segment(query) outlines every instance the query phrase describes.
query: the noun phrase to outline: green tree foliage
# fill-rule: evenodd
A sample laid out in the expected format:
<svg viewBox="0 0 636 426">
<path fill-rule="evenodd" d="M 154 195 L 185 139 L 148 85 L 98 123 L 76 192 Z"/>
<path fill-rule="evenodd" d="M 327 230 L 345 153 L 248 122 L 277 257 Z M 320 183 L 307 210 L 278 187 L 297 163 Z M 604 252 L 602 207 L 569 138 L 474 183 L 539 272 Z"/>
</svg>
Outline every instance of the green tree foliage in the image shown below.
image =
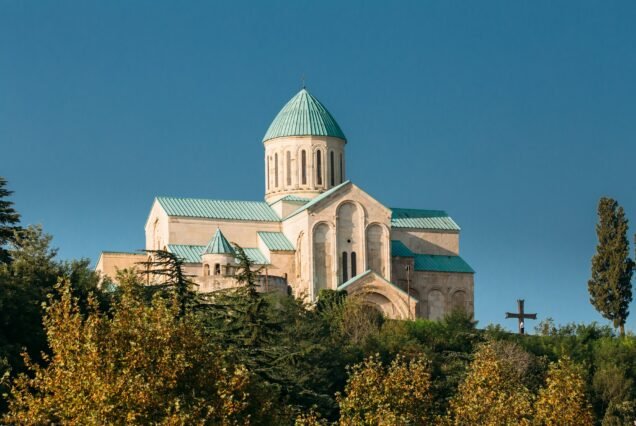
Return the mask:
<svg viewBox="0 0 636 426">
<path fill-rule="evenodd" d="M 151 297 L 157 293 L 161 295 L 173 295 L 179 309 L 179 315 L 183 316 L 187 311 L 192 309 L 201 305 L 202 301 L 200 296 L 196 290 L 196 285 L 183 271 L 184 260 L 170 252 L 162 250 L 145 250 L 149 255 L 149 260 L 139 263 L 146 278 L 147 285 L 145 287 L 147 295 Z"/>
<path fill-rule="evenodd" d="M 8 197 L 14 192 L 7 189 L 6 190 L 7 180 L 0 176 L 0 264 L 6 264 L 11 262 L 11 255 L 9 251 L 6 247 L 7 244 L 15 242 L 15 238 L 17 234 L 21 229 L 19 225 L 20 220 L 20 216 L 13 207 L 13 202 L 6 199 Z"/>
<path fill-rule="evenodd" d="M 338 397 L 340 408 L 340 425 L 427 425 L 433 421 L 432 411 L 431 378 L 428 363 L 423 357 L 408 360 L 401 355 L 396 356 L 389 366 L 385 368 L 378 354 L 367 358 L 361 363 L 355 365 L 349 369 L 349 376 L 343 395 Z"/>
<path fill-rule="evenodd" d="M 565 357 L 550 365 L 547 376 L 545 387 L 539 390 L 538 397 L 535 403 L 535 415 L 534 424 L 544 426 L 592 426 L 594 422 L 592 416 L 591 408 L 586 396 L 586 388 L 583 375 L 580 368 L 576 366 L 569 358 Z"/>
<path fill-rule="evenodd" d="M 70 285 L 65 281 L 59 286 L 60 300 L 50 299 L 44 323 L 51 349 L 46 368 L 29 362 L 31 375 L 22 375 L 16 380 L 10 402 L 10 409 L 4 421 L 13 424 L 239 424 L 258 423 L 272 421 L 269 415 L 261 418 L 260 414 L 275 411 L 265 400 L 259 400 L 248 371 L 238 363 L 228 362 L 221 351 L 209 342 L 195 318 L 191 314 L 180 315 L 178 303 L 169 304 L 166 300 L 156 296 L 149 305 L 131 289 L 136 283 L 123 283 L 121 297 L 109 313 L 101 312 L 95 300 L 90 298 L 87 316 L 82 314 L 77 300 L 72 297 Z"/>
<path fill-rule="evenodd" d="M 591 296 L 590 302 L 604 317 L 612 321 L 615 328 L 619 328 L 621 337 L 625 335 L 624 325 L 629 313 L 629 304 L 632 299 L 632 290 L 631 279 L 634 267 L 634 263 L 630 257 L 629 243 L 627 237 L 628 223 L 622 207 L 614 200 L 610 198 L 602 197 L 599 202 L 598 210 L 599 222 L 596 227 L 598 242 L 595 254 L 592 259 L 592 275 L 588 283 L 588 289 Z"/>
<path fill-rule="evenodd" d="M 88 295 L 92 291 L 101 296 L 101 292 L 97 289 L 98 277 L 89 268 L 89 260 L 56 261 L 57 250 L 51 247 L 51 236 L 44 233 L 40 226 L 30 226 L 15 235 L 9 249 L 13 261 L 9 264 L 0 265 L 0 358 L 5 357 L 15 373 L 23 368 L 21 353 L 24 347 L 32 358 L 39 360 L 41 352 L 47 351 L 46 336 L 42 327 L 43 310 L 41 306 L 47 299 L 47 295 L 52 292 L 59 277 L 67 277 L 71 285 L 74 296 L 79 298 L 81 307 L 85 308 Z M 101 297 L 100 302 L 106 303 Z"/>
<path fill-rule="evenodd" d="M 281 294 L 264 294 L 257 291 L 259 273 L 241 247 L 236 246 L 236 251 L 238 263 L 237 274 L 238 287 L 209 294 L 199 314 L 211 339 L 222 347 L 231 357 L 244 365 L 258 377 L 271 395 L 276 396 L 280 405 L 290 406 L 292 410 L 300 411 L 316 406 L 325 416 L 334 417 L 336 410 L 334 395 L 338 376 L 344 371 L 338 352 L 339 347 L 333 344 L 329 324 L 317 310 L 311 309 L 300 301 Z"/>
</svg>

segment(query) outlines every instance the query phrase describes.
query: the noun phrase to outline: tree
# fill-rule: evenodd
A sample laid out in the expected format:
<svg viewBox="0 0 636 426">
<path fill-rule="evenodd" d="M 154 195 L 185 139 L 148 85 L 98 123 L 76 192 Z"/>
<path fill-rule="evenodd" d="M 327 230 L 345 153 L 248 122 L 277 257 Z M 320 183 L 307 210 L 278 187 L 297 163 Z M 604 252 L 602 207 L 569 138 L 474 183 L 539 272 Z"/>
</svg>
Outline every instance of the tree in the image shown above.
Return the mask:
<svg viewBox="0 0 636 426">
<path fill-rule="evenodd" d="M 590 406 L 585 393 L 585 382 L 581 371 L 568 357 L 564 357 L 556 363 L 552 363 L 549 367 L 545 387 L 539 390 L 538 397 L 535 403 L 535 424 L 543 426 L 590 426 L 594 424 Z"/>
<path fill-rule="evenodd" d="M 592 259 L 592 275 L 588 283 L 588 289 L 591 296 L 590 300 L 593 306 L 607 319 L 612 321 L 615 328 L 619 328 L 621 337 L 625 335 L 624 325 L 629 314 L 629 304 L 632 299 L 632 292 L 631 279 L 634 267 L 634 263 L 629 256 L 629 243 L 627 237 L 628 223 L 623 210 L 616 201 L 610 198 L 602 197 L 599 202 L 598 209 L 599 222 L 596 227 L 598 242 L 595 254 Z"/>
<path fill-rule="evenodd" d="M 455 425 L 531 425 L 532 407 L 532 394 L 524 384 L 519 381 L 519 372 L 510 361 L 500 358 L 495 346 L 491 341 L 482 345 L 476 353 L 465 380 L 460 384 L 456 395 L 451 399 L 448 423 Z"/>
<path fill-rule="evenodd" d="M 88 315 L 83 315 L 67 281 L 62 281 L 58 287 L 59 299 L 50 298 L 44 323 L 51 351 L 46 368 L 28 361 L 31 375 L 21 374 L 15 382 L 10 399 L 10 410 L 3 420 L 10 424 L 244 424 L 273 421 L 267 414 L 273 407 L 258 396 L 249 372 L 240 364 L 228 361 L 221 350 L 209 342 L 192 313 L 180 315 L 178 303 L 169 303 L 157 294 L 149 304 L 140 297 L 134 281 L 121 283 L 121 296 L 109 313 L 101 312 L 94 299 L 89 300 Z"/>
<path fill-rule="evenodd" d="M 383 365 L 378 355 L 366 358 L 362 363 L 357 364 L 350 368 L 344 395 L 338 395 L 341 416 L 340 425 L 426 425 L 432 422 L 432 414 L 431 375 L 429 369 L 428 362 L 422 357 L 409 360 L 399 354 L 387 368 Z"/>
<path fill-rule="evenodd" d="M 11 262 L 11 258 L 10 253 L 5 246 L 10 243 L 15 241 L 16 231 L 20 231 L 21 228 L 17 225 L 20 220 L 20 216 L 13 207 L 13 202 L 4 199 L 14 193 L 5 188 L 7 183 L 6 179 L 0 176 L 0 264 Z"/>
</svg>

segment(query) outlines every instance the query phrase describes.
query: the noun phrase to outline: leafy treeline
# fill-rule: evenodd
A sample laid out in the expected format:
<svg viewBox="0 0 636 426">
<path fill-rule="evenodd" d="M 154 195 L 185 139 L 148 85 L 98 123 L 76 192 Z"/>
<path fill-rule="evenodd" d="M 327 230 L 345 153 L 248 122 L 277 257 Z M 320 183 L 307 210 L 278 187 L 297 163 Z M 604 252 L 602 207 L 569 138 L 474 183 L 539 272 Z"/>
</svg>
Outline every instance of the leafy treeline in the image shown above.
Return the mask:
<svg viewBox="0 0 636 426">
<path fill-rule="evenodd" d="M 541 323 L 533 336 L 517 336 L 492 325 L 481 331 L 466 314 L 457 311 L 441 321 L 390 321 L 346 293 L 323 291 L 314 306 L 284 295 L 258 293 L 255 288 L 256 270 L 238 247 L 240 287 L 202 296 L 182 272 L 179 259 L 167 252 L 151 252 L 152 260 L 135 271 L 121 271 L 117 287 L 100 286 L 87 261 L 59 262 L 48 236 L 38 227 L 20 228 L 15 221 L 12 239 L 6 241 L 7 261 L 0 266 L 1 367 L 5 373 L 1 424 L 164 424 L 431 425 L 517 425 L 625 425 L 636 420 L 636 337 L 617 338 L 611 328 L 594 324 L 557 326 L 550 319 Z"/>
</svg>

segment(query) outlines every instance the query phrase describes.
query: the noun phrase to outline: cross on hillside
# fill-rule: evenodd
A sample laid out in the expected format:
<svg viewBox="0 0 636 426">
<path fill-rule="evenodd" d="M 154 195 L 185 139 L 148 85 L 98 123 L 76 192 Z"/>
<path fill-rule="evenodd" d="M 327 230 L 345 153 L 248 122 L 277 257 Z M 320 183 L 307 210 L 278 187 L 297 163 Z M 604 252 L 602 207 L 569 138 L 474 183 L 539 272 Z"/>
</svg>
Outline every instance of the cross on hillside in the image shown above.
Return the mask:
<svg viewBox="0 0 636 426">
<path fill-rule="evenodd" d="M 513 318 L 517 318 L 519 327 L 519 334 L 523 335 L 525 334 L 524 319 L 536 319 L 538 314 L 526 314 L 524 311 L 524 299 L 517 299 L 518 307 L 518 313 L 514 313 L 506 312 L 506 319 Z"/>
</svg>

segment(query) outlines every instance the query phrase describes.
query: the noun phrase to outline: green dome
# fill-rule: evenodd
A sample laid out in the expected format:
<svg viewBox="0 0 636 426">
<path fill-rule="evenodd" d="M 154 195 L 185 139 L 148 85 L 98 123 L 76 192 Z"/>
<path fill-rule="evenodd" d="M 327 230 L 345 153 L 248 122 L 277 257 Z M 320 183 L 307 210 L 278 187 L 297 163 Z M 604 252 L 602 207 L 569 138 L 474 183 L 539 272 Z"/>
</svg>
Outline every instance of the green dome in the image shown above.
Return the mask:
<svg viewBox="0 0 636 426">
<path fill-rule="evenodd" d="M 271 124 L 262 142 L 275 138 L 289 136 L 328 136 L 347 140 L 342 130 L 328 110 L 313 96 L 303 87 L 282 109 Z"/>
</svg>

